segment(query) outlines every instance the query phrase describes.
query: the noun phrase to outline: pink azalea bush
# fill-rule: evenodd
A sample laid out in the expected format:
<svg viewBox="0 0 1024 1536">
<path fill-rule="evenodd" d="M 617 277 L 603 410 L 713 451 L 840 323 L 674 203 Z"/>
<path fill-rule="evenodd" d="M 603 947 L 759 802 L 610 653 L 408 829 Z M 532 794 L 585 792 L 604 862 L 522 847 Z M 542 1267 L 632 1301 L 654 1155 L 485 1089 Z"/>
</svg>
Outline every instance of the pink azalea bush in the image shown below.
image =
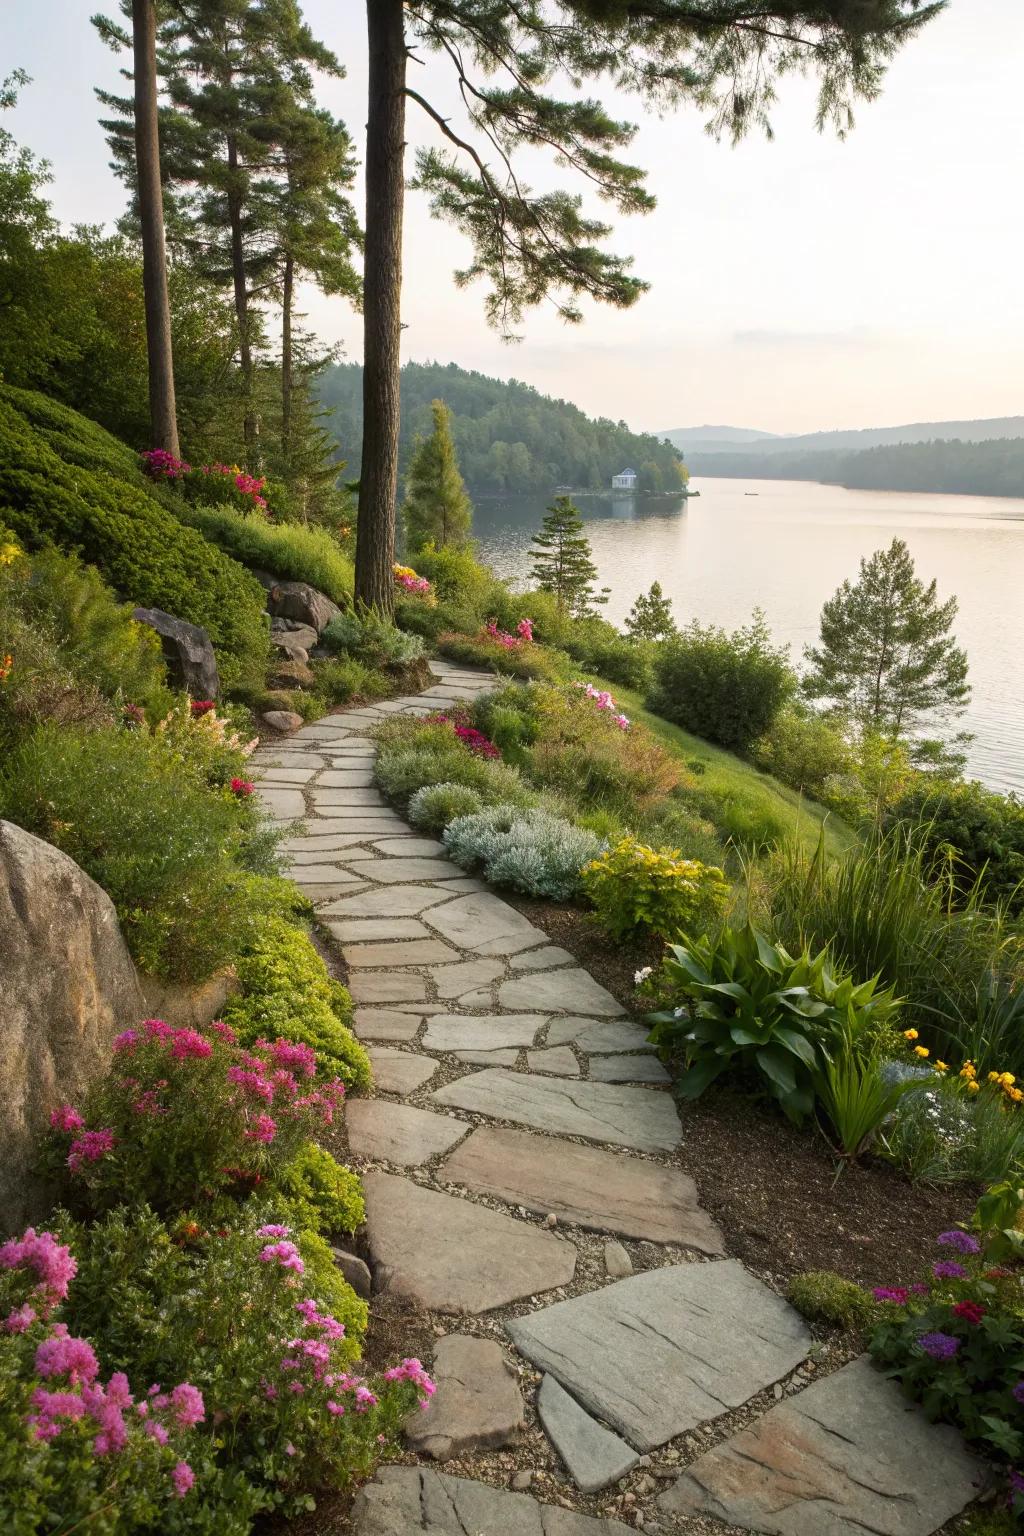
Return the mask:
<svg viewBox="0 0 1024 1536">
<path fill-rule="evenodd" d="M 447 712 L 436 712 L 424 718 L 424 724 L 449 726 L 460 743 L 476 756 L 491 760 L 499 759 L 501 754 L 496 745 L 482 732 L 473 725 L 468 709 L 457 707 Z"/>
<path fill-rule="evenodd" d="M 208 1444 L 195 1431 L 207 1416 L 202 1392 L 185 1380 L 165 1391 L 159 1384 L 135 1394 L 124 1371 L 116 1370 L 104 1379 L 97 1353 L 88 1339 L 76 1336 L 56 1318 L 78 1269 L 71 1250 L 52 1233 L 30 1229 L 0 1246 L 0 1438 L 0 1504 L 5 1532 L 53 1531 L 52 1514 L 58 1512 L 62 1531 L 87 1522 L 90 1532 L 183 1531 L 190 1529 L 195 1482 L 205 1483 L 212 1473 Z M 248 1529 L 231 1515 L 222 1528 L 233 1533 Z M 244 1499 L 237 1512 L 245 1517 Z"/>
<path fill-rule="evenodd" d="M 215 463 L 196 467 L 162 449 L 145 451 L 141 456 L 143 473 L 155 481 L 179 485 L 190 499 L 213 505 L 225 504 L 244 514 L 257 513 L 269 519 L 271 515 L 268 500 L 264 493 L 267 488 L 266 479 L 254 477 L 236 465 L 231 466 Z"/>
<path fill-rule="evenodd" d="M 593 700 L 597 709 L 607 712 L 615 725 L 620 729 L 625 731 L 630 729 L 631 721 L 621 712 L 617 712 L 613 696 L 606 690 L 599 690 L 590 683 L 580 682 L 574 685 L 577 689 L 581 690 L 584 697 Z"/>
<path fill-rule="evenodd" d="M 150 1019 L 115 1039 L 112 1069 L 81 1109 L 65 1104 L 52 1112 L 48 1158 L 51 1171 L 62 1174 L 72 1203 L 97 1211 L 126 1200 L 146 1201 L 158 1212 L 207 1207 L 224 1195 L 242 1196 L 261 1185 L 272 1184 L 316 1129 L 331 1123 L 345 1091 L 340 1080 L 319 1071 L 316 1053 L 310 1046 L 285 1039 L 257 1040 L 250 1051 L 240 1047 L 231 1028 L 220 1021 L 201 1031 Z"/>
<path fill-rule="evenodd" d="M 519 651 L 525 646 L 533 643 L 533 621 L 527 617 L 519 621 L 515 635 L 502 630 L 496 620 L 492 618 L 483 627 L 480 639 L 488 639 L 506 651 Z"/>
</svg>

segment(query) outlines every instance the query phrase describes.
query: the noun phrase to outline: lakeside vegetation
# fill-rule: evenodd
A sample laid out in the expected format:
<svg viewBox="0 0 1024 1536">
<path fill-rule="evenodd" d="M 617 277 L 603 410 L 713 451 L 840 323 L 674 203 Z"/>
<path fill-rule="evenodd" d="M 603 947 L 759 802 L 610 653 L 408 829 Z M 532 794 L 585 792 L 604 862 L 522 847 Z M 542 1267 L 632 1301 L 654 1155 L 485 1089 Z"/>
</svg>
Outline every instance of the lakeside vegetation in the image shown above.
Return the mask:
<svg viewBox="0 0 1024 1536">
<path fill-rule="evenodd" d="M 958 439 L 882 445 L 860 450 L 788 450 L 728 452 L 698 452 L 692 455 L 692 473 L 704 477 L 800 480 L 838 484 L 845 488 L 1011 497 L 1024 497 L 1024 437 L 973 442 Z"/>
</svg>

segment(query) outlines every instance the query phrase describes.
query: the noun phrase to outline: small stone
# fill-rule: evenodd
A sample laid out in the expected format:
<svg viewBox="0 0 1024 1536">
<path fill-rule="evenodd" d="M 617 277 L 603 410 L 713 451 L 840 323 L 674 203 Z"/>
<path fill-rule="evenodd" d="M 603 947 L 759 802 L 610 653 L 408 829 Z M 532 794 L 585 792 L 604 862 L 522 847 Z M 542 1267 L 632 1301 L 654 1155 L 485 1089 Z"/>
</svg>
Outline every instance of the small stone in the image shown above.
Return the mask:
<svg viewBox="0 0 1024 1536">
<path fill-rule="evenodd" d="M 776 1401 L 780 1401 L 784 1394 L 784 1389 L 782 1383 L 775 1383 L 773 1390 L 773 1394 Z"/>
<path fill-rule="evenodd" d="M 269 710 L 260 715 L 260 722 L 276 732 L 283 734 L 292 732 L 301 728 L 303 721 L 302 716 L 293 711 L 281 710 Z"/>
<path fill-rule="evenodd" d="M 590 1416 L 558 1383 L 551 1375 L 544 1375 L 537 1398 L 538 1415 L 549 1438 L 581 1491 L 592 1494 L 618 1481 L 636 1465 L 638 1457 L 632 1448 Z"/>
<path fill-rule="evenodd" d="M 532 1485 L 534 1478 L 533 1470 L 525 1469 L 514 1473 L 510 1482 L 510 1488 L 515 1491 L 522 1492 L 529 1490 Z"/>
<path fill-rule="evenodd" d="M 542 1225 L 546 1228 L 554 1228 L 557 1224 L 557 1217 L 555 1213 L 549 1212 L 544 1218 Z"/>
<path fill-rule="evenodd" d="M 371 1277 L 369 1269 L 362 1259 L 346 1250 L 335 1247 L 331 1250 L 336 1264 L 341 1271 L 346 1281 L 361 1299 L 369 1299 L 371 1295 Z"/>
<path fill-rule="evenodd" d="M 657 1484 L 654 1478 L 646 1474 L 638 1480 L 636 1487 L 636 1491 L 639 1496 L 648 1496 L 657 1489 Z M 643 1463 L 642 1457 L 639 1464 Z"/>
<path fill-rule="evenodd" d="M 620 1242 L 610 1241 L 604 1244 L 603 1254 L 606 1271 L 609 1276 L 614 1279 L 621 1279 L 633 1273 L 633 1264 L 627 1251 Z"/>
<path fill-rule="evenodd" d="M 455 1334 L 441 1338 L 436 1347 L 431 1374 L 437 1389 L 426 1410 L 413 1410 L 406 1422 L 405 1434 L 412 1447 L 442 1462 L 473 1450 L 501 1448 L 514 1440 L 525 1430 L 525 1406 L 522 1394 L 498 1342 Z"/>
</svg>

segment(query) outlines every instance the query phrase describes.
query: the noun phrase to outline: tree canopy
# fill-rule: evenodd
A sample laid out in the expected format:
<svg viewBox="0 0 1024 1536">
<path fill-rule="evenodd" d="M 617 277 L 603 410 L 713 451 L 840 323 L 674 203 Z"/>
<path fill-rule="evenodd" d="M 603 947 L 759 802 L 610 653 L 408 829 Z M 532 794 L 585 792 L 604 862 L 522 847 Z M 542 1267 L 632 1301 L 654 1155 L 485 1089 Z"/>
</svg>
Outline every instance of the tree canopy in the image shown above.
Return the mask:
<svg viewBox="0 0 1024 1536">
<path fill-rule="evenodd" d="M 464 546 L 468 540 L 472 521 L 472 506 L 463 481 L 451 433 L 451 413 L 442 400 L 434 400 L 432 404 L 433 431 L 415 444 L 408 472 L 404 516 L 407 546 L 410 553 L 415 554 L 429 543 L 436 548 Z"/>
</svg>

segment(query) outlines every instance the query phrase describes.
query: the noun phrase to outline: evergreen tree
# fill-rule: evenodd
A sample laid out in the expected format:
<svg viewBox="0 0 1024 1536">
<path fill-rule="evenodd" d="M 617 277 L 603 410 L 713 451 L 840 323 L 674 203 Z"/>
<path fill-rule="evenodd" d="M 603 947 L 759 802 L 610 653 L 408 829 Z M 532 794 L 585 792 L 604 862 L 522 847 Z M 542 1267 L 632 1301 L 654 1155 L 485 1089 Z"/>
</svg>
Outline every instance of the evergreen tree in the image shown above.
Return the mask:
<svg viewBox="0 0 1024 1536">
<path fill-rule="evenodd" d="M 767 114 L 780 75 L 810 66 L 820 73 L 818 122 L 849 128 L 853 96 L 876 96 L 887 59 L 943 7 L 942 0 L 721 0 L 531 0 L 509 6 L 486 0 L 367 0 L 368 78 L 363 436 L 355 597 L 368 606 L 390 610 L 398 465 L 402 234 L 407 101 L 425 113 L 446 146 L 418 151 L 413 185 L 429 194 L 435 215 L 451 220 L 471 240 L 471 259 L 456 281 L 488 281 L 487 317 L 508 336 L 528 309 L 552 298 L 565 320 L 579 321 L 581 297 L 629 307 L 647 287 L 624 259 L 601 248 L 612 226 L 584 213 L 581 196 L 557 186 L 540 194 L 530 189 L 516 164 L 517 151 L 544 147 L 618 213 L 643 212 L 654 206 L 639 168 L 621 157 L 636 132 L 578 89 L 561 99 L 550 90 L 554 81 L 613 83 L 659 105 L 689 102 L 711 109 L 713 130 L 737 138 L 751 125 L 768 126 Z M 408 78 L 408 59 L 430 51 L 450 70 L 465 109 L 463 130 Z"/>
<path fill-rule="evenodd" d="M 593 606 L 606 603 L 609 589 L 603 588 L 599 594 L 592 590 L 598 572 L 592 561 L 590 546 L 579 511 L 570 498 L 564 496 L 556 498 L 544 517 L 541 530 L 533 539 L 531 574 L 539 589 L 554 594 L 559 614 L 580 618 L 586 616 Z"/>
<path fill-rule="evenodd" d="M 657 641 L 667 638 L 676 632 L 676 625 L 672 614 L 671 603 L 664 595 L 660 582 L 654 581 L 647 594 L 639 594 L 625 622 L 626 631 L 634 641 Z"/>
<path fill-rule="evenodd" d="M 862 733 L 894 741 L 905 739 L 920 753 L 934 756 L 928 743 L 911 739 L 930 721 L 944 721 L 962 714 L 970 699 L 967 656 L 949 633 L 958 608 L 955 596 L 940 603 L 934 578 L 927 586 L 918 578 L 906 542 L 898 538 L 887 548 L 861 560 L 858 580 L 846 580 L 822 609 L 819 646 L 804 650 L 809 669 L 802 684 L 808 698 L 823 700 L 853 721 Z"/>
<path fill-rule="evenodd" d="M 445 546 L 463 547 L 468 540 L 472 518 L 472 506 L 463 481 L 451 432 L 451 412 L 443 401 L 435 399 L 432 403 L 433 430 L 428 437 L 419 439 L 415 444 L 408 472 L 404 516 L 407 548 L 413 555 L 429 542 L 438 548 Z"/>
</svg>

